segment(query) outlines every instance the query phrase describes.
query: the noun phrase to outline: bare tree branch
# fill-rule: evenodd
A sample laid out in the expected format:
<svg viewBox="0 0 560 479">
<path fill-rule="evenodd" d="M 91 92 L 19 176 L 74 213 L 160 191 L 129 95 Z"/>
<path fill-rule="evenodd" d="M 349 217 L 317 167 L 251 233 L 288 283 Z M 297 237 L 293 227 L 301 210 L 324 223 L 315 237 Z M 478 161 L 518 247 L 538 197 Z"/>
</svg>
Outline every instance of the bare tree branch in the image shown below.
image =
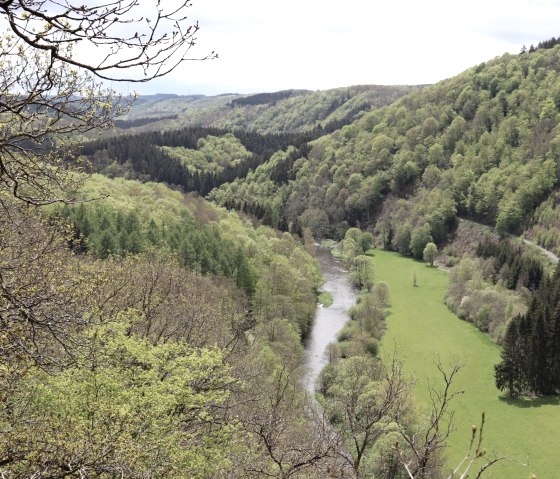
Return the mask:
<svg viewBox="0 0 560 479">
<path fill-rule="evenodd" d="M 0 21 L 4 22 L 4 34 L 0 39 L 0 188 L 26 203 L 39 205 L 70 199 L 78 183 L 76 176 L 68 173 L 69 160 L 72 156 L 72 150 L 88 131 L 111 128 L 113 119 L 127 111 L 135 97 L 121 95 L 102 86 L 101 80 L 143 82 L 165 75 L 187 60 L 203 60 L 216 57 L 213 53 L 196 58 L 188 56 L 199 28 L 198 23 L 189 21 L 186 14 L 190 0 L 176 2 L 156 0 L 103 0 L 92 6 L 77 4 L 69 0 L 0 0 Z"/>
</svg>

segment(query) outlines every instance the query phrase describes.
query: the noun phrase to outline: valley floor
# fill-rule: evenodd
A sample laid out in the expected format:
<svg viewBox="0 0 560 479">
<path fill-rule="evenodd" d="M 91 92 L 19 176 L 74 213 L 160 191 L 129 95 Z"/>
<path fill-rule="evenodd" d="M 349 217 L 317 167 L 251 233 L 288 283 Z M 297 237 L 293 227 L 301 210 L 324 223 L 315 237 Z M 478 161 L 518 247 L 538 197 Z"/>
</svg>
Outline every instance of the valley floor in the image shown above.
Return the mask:
<svg viewBox="0 0 560 479">
<path fill-rule="evenodd" d="M 461 320 L 446 308 L 443 298 L 448 282 L 447 273 L 393 253 L 377 249 L 372 251 L 376 281 L 385 281 L 390 285 L 392 306 L 387 321 L 387 330 L 382 342 L 381 356 L 389 356 L 396 346 L 398 355 L 404 362 L 406 371 L 418 379 L 413 392 L 417 403 L 425 406 L 429 405 L 428 381 L 436 382 L 437 372 L 435 362 L 439 359 L 445 366 L 457 361 L 466 363 L 454 384 L 456 389 L 466 391 L 451 405 L 455 412 L 455 430 L 449 441 L 449 465 L 457 465 L 464 456 L 467 450 L 473 424 L 479 424 L 482 411 L 486 413 L 484 445 L 490 455 L 505 456 L 513 461 L 503 461 L 485 473 L 485 478 L 529 478 L 533 472 L 538 479 L 556 478 L 560 469 L 560 398 L 538 398 L 513 401 L 494 386 L 494 365 L 499 362 L 500 348 L 471 324 Z M 416 270 L 417 286 L 413 286 L 413 270 Z M 526 468 L 520 463 L 528 463 Z"/>
</svg>

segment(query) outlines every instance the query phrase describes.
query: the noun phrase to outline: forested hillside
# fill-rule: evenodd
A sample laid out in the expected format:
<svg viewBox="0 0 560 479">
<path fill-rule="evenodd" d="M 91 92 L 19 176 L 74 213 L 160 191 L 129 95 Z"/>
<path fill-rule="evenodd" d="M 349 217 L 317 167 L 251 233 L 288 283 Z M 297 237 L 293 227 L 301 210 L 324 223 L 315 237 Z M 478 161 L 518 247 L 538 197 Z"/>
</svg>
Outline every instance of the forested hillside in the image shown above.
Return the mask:
<svg viewBox="0 0 560 479">
<path fill-rule="evenodd" d="M 92 176 L 79 191 L 83 199 L 102 199 L 49 208 L 49 220 L 2 194 L 3 211 L 0 255 L 2 335 L 0 345 L 2 354 L 0 428 L 1 472 L 7 477 L 68 474 L 68 467 L 88 477 L 104 477 L 120 470 L 127 477 L 162 475 L 169 477 L 259 477 L 277 474 L 279 465 L 293 475 L 311 471 L 312 476 L 346 467 L 339 460 L 340 445 L 330 434 L 322 418 L 309 416 L 308 400 L 302 386 L 303 354 L 301 339 L 311 323 L 320 276 L 314 261 L 299 239 L 264 227 L 254 229 L 251 223 L 195 197 L 187 197 L 160 184 L 149 184 Z"/>
<path fill-rule="evenodd" d="M 104 174 L 165 181 L 199 193 L 224 206 L 251 214 L 267 225 L 301 234 L 302 227 L 309 227 L 316 238 L 342 238 L 349 227 L 371 228 L 382 247 L 422 259 L 426 245 L 433 242 L 444 253 L 442 257 L 450 267 L 458 263 L 445 301 L 452 310 L 501 342 L 510 319 L 526 310 L 536 286 L 523 283 L 544 268 L 539 258 L 520 247 L 504 259 L 504 252 L 461 261 L 466 253 L 474 254 L 478 243 L 499 239 L 488 229 L 482 236 L 472 228 L 458 228 L 460 217 L 490 226 L 499 234 L 521 234 L 554 252 L 558 242 L 557 182 L 560 153 L 558 125 L 560 102 L 560 46 L 554 44 L 517 55 L 508 54 L 475 67 L 454 78 L 414 91 L 384 108 L 362 113 L 359 119 L 341 128 L 337 122 L 303 133 L 261 133 L 195 127 L 92 142 L 83 150 Z M 232 100 L 230 108 L 277 107 L 312 97 L 303 91 L 287 91 Z"/>
<path fill-rule="evenodd" d="M 129 113 L 117 122 L 116 126 L 120 128 L 168 129 L 194 125 L 220 128 L 229 130 L 236 129 L 251 130 L 266 133 L 283 131 L 298 132 L 316 128 L 323 128 L 328 124 L 336 123 L 340 125 L 349 123 L 365 112 L 390 104 L 398 98 L 418 88 L 411 86 L 398 86 L 364 85 L 315 92 L 303 90 L 288 90 L 272 93 L 248 95 L 226 94 L 213 97 L 195 96 L 158 95 L 141 97 Z"/>
<path fill-rule="evenodd" d="M 274 160 L 262 166 L 245 179 L 223 186 L 211 194 L 211 198 L 220 203 L 240 208 L 256 204 L 272 208 L 276 217 L 286 216 L 289 222 L 297 217 L 318 236 L 340 236 L 346 228 L 357 224 L 375 226 L 389 247 L 410 255 L 410 235 L 426 230 L 424 235 L 441 244 L 455 228 L 457 215 L 495 226 L 499 232 L 520 233 L 530 228 L 534 237 L 544 245 L 554 246 L 555 202 L 548 199 L 556 186 L 560 156 L 558 130 L 560 50 L 556 47 L 518 55 L 506 55 L 475 67 L 456 77 L 411 93 L 388 107 L 367 114 L 354 123 L 313 142 L 309 154 L 293 162 L 290 181 L 276 181 L 270 174 Z"/>
<path fill-rule="evenodd" d="M 496 385 L 513 395 L 560 393 L 559 273 L 506 235 L 523 233 L 548 248 L 560 248 L 557 182 L 560 164 L 560 47 L 555 40 L 517 55 L 505 55 L 433 86 L 355 86 L 319 92 L 297 90 L 212 97 L 161 94 L 137 100 L 101 86 L 104 80 L 142 82 L 159 78 L 188 60 L 214 59 L 216 54 L 190 58 L 199 23 L 187 24 L 189 1 L 143 5 L 135 0 L 107 0 L 78 6 L 67 0 L 52 2 L 15 0 L 1 3 L 0 18 L 7 32 L 0 42 L 0 117 L 0 478 L 102 478 L 275 479 L 439 478 L 448 475 L 444 450 L 453 427 L 452 399 L 459 394 L 453 383 L 461 365 L 438 366 L 440 384 L 429 384 L 430 405 L 413 401 L 414 382 L 395 353 L 389 360 L 378 355 L 391 304 L 389 283 L 376 280 L 370 249 L 377 245 L 433 264 L 440 247 L 446 265 L 452 267 L 446 305 L 503 344 L 502 363 L 496 367 Z M 316 396 L 307 391 L 305 339 L 310 333 L 322 278 L 314 253 L 317 238 L 341 239 L 335 251 L 361 294 L 337 340 L 328 346 L 329 364 L 318 378 Z M 471 445 L 459 467 L 479 475 L 501 458 L 487 457 L 482 447 L 484 419 L 470 431 Z M 102 62 L 74 56 L 78 46 L 87 43 L 101 54 Z M 414 269 L 411 288 L 418 286 Z"/>
<path fill-rule="evenodd" d="M 254 228 L 250 220 L 164 185 L 84 174 L 72 153 L 78 139 L 89 133 L 107 130 L 132 100 L 102 87 L 98 79 L 134 80 L 135 67 L 140 67 L 143 82 L 161 76 L 164 60 L 176 66 L 185 60 L 198 26 L 185 24 L 187 3 L 142 5 L 147 21 L 139 25 L 137 1 L 96 2 L 91 6 L 60 2 L 14 2 L 3 3 L 0 15 L 6 33 L 0 43 L 1 62 L 0 221 L 0 477 L 5 478 L 127 478 L 310 477 L 345 476 L 344 448 L 303 387 L 303 339 L 312 320 L 320 278 L 309 233 L 295 236 L 263 226 Z M 247 159 L 248 153 L 231 138 L 206 138 L 207 149 L 201 144 L 203 162 L 193 168 L 205 172 L 217 151 L 232 157 L 212 160 L 222 168 Z M 105 63 L 101 65 L 73 58 L 73 45 L 87 43 L 99 49 Z M 137 34 L 122 32 L 134 21 Z"/>
</svg>

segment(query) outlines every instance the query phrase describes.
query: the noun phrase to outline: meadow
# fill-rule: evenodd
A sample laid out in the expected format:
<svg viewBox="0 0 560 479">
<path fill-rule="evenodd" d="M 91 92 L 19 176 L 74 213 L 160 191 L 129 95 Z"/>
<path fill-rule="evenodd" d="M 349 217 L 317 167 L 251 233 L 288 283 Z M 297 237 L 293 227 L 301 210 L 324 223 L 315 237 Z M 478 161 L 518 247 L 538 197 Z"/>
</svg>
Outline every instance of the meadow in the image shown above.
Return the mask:
<svg viewBox="0 0 560 479">
<path fill-rule="evenodd" d="M 391 293 L 391 307 L 387 322 L 387 330 L 382 341 L 381 355 L 387 358 L 396 348 L 407 372 L 417 380 L 412 393 L 418 407 L 429 407 L 428 383 L 442 385 L 436 366 L 437 361 L 448 366 L 458 361 L 465 364 L 454 383 L 454 390 L 464 390 L 463 394 L 454 399 L 452 405 L 455 429 L 448 442 L 448 462 L 450 466 L 458 464 L 468 450 L 472 424 L 480 424 L 481 412 L 485 412 L 484 445 L 489 458 L 495 454 L 509 458 L 488 469 L 483 478 L 536 478 L 540 479 L 560 477 L 560 397 L 548 397 L 513 400 L 496 388 L 494 382 L 494 365 L 499 362 L 501 348 L 471 324 L 461 320 L 446 307 L 443 298 L 448 282 L 448 273 L 391 252 L 375 249 L 369 252 L 373 259 L 375 280 L 388 282 Z M 412 282 L 416 275 L 416 287 Z"/>
</svg>

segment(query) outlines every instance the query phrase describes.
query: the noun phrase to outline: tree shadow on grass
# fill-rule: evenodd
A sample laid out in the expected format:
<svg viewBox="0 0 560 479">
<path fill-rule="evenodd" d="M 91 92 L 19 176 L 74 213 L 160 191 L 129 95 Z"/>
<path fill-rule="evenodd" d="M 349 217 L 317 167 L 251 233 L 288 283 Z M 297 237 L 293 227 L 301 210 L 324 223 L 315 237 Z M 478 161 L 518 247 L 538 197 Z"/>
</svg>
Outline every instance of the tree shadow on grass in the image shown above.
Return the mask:
<svg viewBox="0 0 560 479">
<path fill-rule="evenodd" d="M 505 395 L 500 395 L 499 400 L 509 405 L 520 408 L 532 408 L 550 405 L 556 406 L 560 405 L 560 396 L 552 396 L 530 397 L 523 397 L 513 398 L 509 396 Z"/>
</svg>

